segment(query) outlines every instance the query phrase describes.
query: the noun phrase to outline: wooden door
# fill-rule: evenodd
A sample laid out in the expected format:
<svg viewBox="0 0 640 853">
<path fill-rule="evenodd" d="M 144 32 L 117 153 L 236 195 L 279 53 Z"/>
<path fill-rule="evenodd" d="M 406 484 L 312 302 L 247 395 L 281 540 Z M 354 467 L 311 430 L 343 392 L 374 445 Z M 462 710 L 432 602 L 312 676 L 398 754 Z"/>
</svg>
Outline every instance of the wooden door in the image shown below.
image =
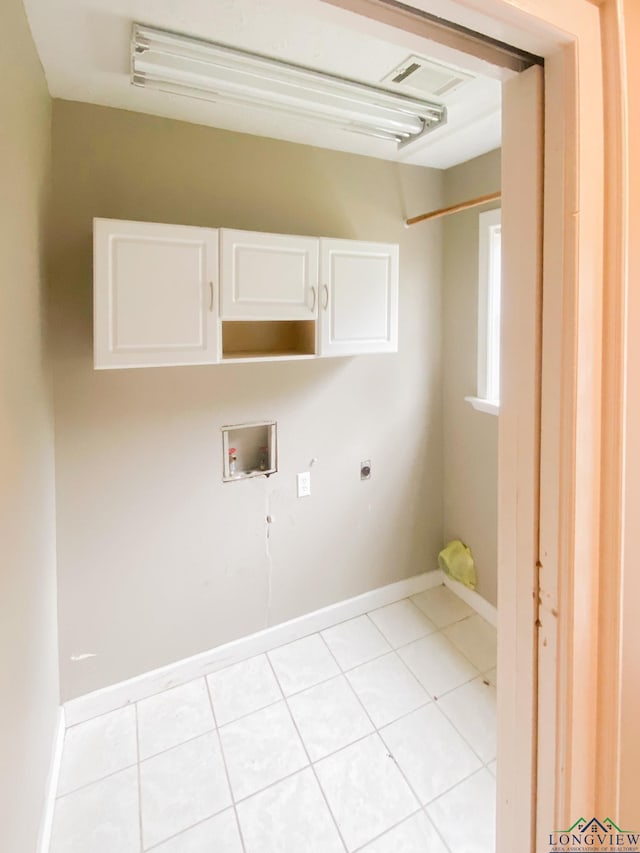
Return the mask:
<svg viewBox="0 0 640 853">
<path fill-rule="evenodd" d="M 536 710 L 538 681 L 538 606 L 540 439 L 542 283 L 543 105 L 543 71 L 535 65 L 503 85 L 501 355 L 498 502 L 499 527 L 498 548 L 498 747 L 497 850 L 501 853 L 520 848 L 527 851 L 537 849 L 534 803 L 537 759 L 536 752 L 538 715 Z"/>
</svg>

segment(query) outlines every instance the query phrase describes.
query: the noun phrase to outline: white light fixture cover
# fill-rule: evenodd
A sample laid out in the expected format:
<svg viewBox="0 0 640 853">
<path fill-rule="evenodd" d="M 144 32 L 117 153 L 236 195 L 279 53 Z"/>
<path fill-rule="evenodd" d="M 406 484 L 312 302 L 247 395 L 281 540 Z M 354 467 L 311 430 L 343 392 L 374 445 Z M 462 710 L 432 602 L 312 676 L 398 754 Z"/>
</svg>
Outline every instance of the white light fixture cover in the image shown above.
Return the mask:
<svg viewBox="0 0 640 853">
<path fill-rule="evenodd" d="M 386 90 L 216 44 L 134 24 L 132 38 L 132 84 L 167 92 L 215 101 L 227 101 L 278 110 L 331 123 L 346 129 L 397 142 L 400 147 L 446 121 L 446 108 L 441 105 L 394 93 Z"/>
</svg>

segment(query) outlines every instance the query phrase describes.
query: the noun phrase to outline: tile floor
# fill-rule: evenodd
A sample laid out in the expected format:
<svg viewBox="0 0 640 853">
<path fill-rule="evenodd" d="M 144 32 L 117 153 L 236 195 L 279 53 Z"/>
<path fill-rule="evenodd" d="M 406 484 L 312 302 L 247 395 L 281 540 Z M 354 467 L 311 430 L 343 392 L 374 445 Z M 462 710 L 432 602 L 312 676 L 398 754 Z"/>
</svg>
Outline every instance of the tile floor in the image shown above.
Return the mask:
<svg viewBox="0 0 640 853">
<path fill-rule="evenodd" d="M 50 853 L 355 853 L 494 853 L 495 792 L 495 630 L 443 585 L 349 621 L 69 729 L 66 733 Z"/>
</svg>

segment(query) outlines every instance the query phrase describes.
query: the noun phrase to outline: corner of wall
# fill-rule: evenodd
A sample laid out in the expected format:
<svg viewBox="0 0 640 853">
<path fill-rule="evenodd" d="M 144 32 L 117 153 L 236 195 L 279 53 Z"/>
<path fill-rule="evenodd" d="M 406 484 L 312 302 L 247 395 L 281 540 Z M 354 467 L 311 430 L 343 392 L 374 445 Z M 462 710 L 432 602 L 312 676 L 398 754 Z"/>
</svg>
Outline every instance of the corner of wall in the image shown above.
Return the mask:
<svg viewBox="0 0 640 853">
<path fill-rule="evenodd" d="M 0 700 L 2 704 L 0 798 L 5 807 L 0 833 L 0 848 L 9 851 L 32 851 L 36 849 L 59 710 L 59 673 L 57 653 L 57 620 L 53 406 L 50 362 L 46 345 L 46 256 L 50 209 L 51 153 L 51 101 L 21 0 L 7 0 L 0 5 L 0 141 L 0 300 L 0 382 L 3 391 L 0 401 L 0 539 L 3 546 L 0 597 L 6 618 L 0 619 Z"/>
<path fill-rule="evenodd" d="M 454 214 L 443 220 L 443 398 L 444 472 L 442 493 L 444 540 L 461 539 L 472 548 L 478 571 L 478 593 L 494 606 L 497 599 L 497 465 L 498 417 L 474 410 L 463 398 L 476 395 L 478 275 L 478 212 L 500 205 L 495 203 Z M 444 171 L 445 204 L 456 204 L 500 189 L 501 150 L 497 149 Z"/>
</svg>

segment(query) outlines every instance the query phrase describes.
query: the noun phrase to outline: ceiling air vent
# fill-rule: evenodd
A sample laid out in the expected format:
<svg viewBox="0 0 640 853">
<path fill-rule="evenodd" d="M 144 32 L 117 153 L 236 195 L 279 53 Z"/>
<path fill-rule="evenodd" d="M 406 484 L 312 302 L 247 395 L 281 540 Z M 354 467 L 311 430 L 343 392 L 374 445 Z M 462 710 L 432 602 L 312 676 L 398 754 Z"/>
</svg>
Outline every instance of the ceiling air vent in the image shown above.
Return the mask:
<svg viewBox="0 0 640 853">
<path fill-rule="evenodd" d="M 467 81 L 473 79 L 473 75 L 445 65 L 424 58 L 413 54 L 383 78 L 383 82 L 399 88 L 430 95 L 437 98 L 444 98 Z"/>
</svg>

